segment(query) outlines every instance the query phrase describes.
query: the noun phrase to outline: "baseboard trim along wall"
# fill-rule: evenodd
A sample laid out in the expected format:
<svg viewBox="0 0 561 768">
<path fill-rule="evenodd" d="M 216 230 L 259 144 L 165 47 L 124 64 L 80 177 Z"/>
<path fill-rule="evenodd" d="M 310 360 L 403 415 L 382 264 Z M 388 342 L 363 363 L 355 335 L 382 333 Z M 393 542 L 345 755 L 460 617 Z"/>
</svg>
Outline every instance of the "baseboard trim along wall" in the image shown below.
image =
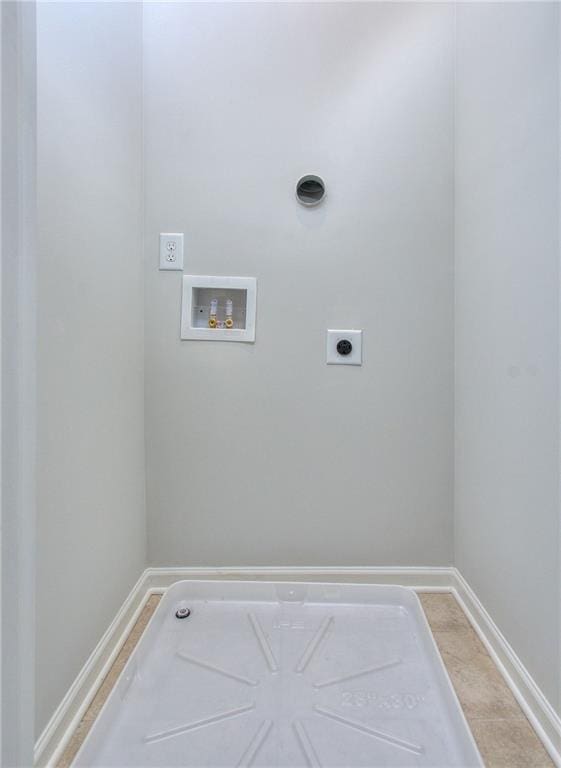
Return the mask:
<svg viewBox="0 0 561 768">
<path fill-rule="evenodd" d="M 457 569 L 452 568 L 454 582 L 452 591 L 513 693 L 519 704 L 546 748 L 556 766 L 561 767 L 561 719 L 545 696 L 469 585 Z"/>
<path fill-rule="evenodd" d="M 455 567 L 402 567 L 380 568 L 372 567 L 320 568 L 266 567 L 207 567 L 203 568 L 149 568 L 144 571 L 111 624 L 88 659 L 37 741 L 35 748 L 35 765 L 41 768 L 55 766 L 71 737 L 118 654 L 150 595 L 165 592 L 168 587 L 180 580 L 235 580 L 342 582 L 380 584 L 397 584 L 410 587 L 418 591 L 440 591 L 453 593 L 459 602 L 551 756 L 557 767 L 561 768 L 561 720 L 463 577 Z"/>
<path fill-rule="evenodd" d="M 149 595 L 146 586 L 146 570 L 136 583 L 108 628 L 94 649 L 36 742 L 34 752 L 34 764 L 42 766 L 55 765 L 108 672 L 137 620 Z"/>
</svg>

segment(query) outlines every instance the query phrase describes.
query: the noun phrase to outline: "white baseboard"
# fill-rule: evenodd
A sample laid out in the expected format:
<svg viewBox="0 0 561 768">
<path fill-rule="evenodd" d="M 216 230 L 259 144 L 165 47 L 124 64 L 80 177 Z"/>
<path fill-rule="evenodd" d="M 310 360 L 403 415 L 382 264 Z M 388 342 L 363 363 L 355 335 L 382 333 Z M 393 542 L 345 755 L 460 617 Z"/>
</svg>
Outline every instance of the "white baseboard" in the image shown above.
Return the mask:
<svg viewBox="0 0 561 768">
<path fill-rule="evenodd" d="M 162 593 L 176 581 L 187 579 L 197 580 L 221 579 L 225 580 L 322 581 L 385 584 L 397 584 L 413 588 L 417 591 L 452 592 L 456 597 L 551 756 L 556 765 L 561 768 L 561 720 L 512 649 L 472 590 L 455 567 L 323 567 L 319 568 L 287 567 L 197 567 L 193 568 L 149 568 L 143 573 L 110 626 L 94 650 L 38 740 L 35 749 L 35 765 L 41 767 L 55 765 L 119 652 L 150 594 Z"/>
<path fill-rule="evenodd" d="M 150 593 L 146 585 L 146 570 L 135 585 L 74 681 L 35 744 L 34 753 L 34 765 L 39 766 L 55 766 L 58 760 L 121 649 L 137 619 Z"/>
<path fill-rule="evenodd" d="M 556 766 L 561 767 L 561 719 L 549 702 L 469 585 L 457 569 L 453 567 L 454 584 L 453 593 L 508 684 L 519 704 L 546 748 Z"/>
<path fill-rule="evenodd" d="M 452 585 L 453 569 L 449 567 L 195 567 L 193 568 L 148 568 L 145 573 L 148 586 L 155 591 L 164 590 L 176 581 L 185 579 L 224 580 L 311 581 L 322 582 L 360 582 L 376 584 L 399 584 L 412 587 L 419 591 L 427 590 L 436 591 L 440 589 L 448 591 Z"/>
</svg>

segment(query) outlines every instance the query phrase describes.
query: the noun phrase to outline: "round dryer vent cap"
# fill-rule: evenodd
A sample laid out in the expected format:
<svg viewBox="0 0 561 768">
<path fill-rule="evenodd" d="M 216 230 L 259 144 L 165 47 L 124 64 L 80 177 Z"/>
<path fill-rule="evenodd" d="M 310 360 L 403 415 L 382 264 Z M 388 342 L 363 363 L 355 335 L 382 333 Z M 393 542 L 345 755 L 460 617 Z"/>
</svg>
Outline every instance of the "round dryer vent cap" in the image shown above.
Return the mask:
<svg viewBox="0 0 561 768">
<path fill-rule="evenodd" d="M 298 182 L 296 186 L 296 195 L 299 202 L 303 205 L 309 207 L 318 205 L 325 198 L 325 185 L 323 180 L 317 175 L 308 174 L 302 177 Z"/>
</svg>

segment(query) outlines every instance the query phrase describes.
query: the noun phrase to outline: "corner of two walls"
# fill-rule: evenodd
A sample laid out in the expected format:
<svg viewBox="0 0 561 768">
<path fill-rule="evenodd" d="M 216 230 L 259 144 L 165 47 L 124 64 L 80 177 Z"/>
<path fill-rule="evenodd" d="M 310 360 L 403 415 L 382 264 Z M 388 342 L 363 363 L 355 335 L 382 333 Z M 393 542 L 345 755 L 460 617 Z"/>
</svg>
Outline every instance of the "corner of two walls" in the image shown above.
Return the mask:
<svg viewBox="0 0 561 768">
<path fill-rule="evenodd" d="M 141 99 L 141 7 L 136 3 L 56 3 L 37 4 L 38 78 L 38 208 L 39 212 L 38 319 L 38 477 L 36 630 L 36 734 L 37 738 L 146 565 L 146 534 L 144 468 L 144 396 L 143 387 L 144 301 L 142 252 Z"/>
<path fill-rule="evenodd" d="M 559 8 L 556 3 L 458 3 L 456 103 L 456 260 L 455 527 L 456 564 L 554 707 L 559 711 L 559 621 L 560 617 L 559 396 Z"/>
</svg>

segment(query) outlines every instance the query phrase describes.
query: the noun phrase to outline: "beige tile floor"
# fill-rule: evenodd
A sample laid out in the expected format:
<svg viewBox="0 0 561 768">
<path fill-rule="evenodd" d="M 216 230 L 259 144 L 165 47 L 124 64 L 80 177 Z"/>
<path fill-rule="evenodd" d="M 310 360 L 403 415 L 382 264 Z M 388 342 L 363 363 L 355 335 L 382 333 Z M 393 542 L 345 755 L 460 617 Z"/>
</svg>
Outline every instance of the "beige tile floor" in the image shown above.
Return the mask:
<svg viewBox="0 0 561 768">
<path fill-rule="evenodd" d="M 426 593 L 420 595 L 421 603 L 467 719 L 487 768 L 554 768 L 554 765 L 472 627 L 453 596 L 445 593 Z M 130 635 L 59 760 L 57 768 L 69 767 L 158 604 L 161 596 L 151 596 Z"/>
<path fill-rule="evenodd" d="M 537 768 L 554 767 L 553 763 L 480 640 L 452 594 L 425 593 L 419 596 L 439 649 L 469 724 L 487 768 Z"/>
</svg>

